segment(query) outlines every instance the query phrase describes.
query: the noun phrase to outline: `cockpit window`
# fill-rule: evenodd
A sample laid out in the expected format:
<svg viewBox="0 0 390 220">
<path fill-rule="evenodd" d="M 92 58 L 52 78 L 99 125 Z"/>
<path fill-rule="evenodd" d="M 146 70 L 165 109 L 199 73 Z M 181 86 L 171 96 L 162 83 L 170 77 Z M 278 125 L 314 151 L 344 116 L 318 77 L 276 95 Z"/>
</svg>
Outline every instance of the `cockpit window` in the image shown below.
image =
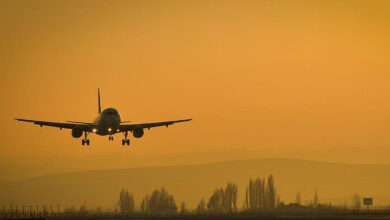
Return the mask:
<svg viewBox="0 0 390 220">
<path fill-rule="evenodd" d="M 105 109 L 103 112 L 103 114 L 110 115 L 118 115 L 118 113 L 115 109 L 111 108 L 107 108 L 109 109 Z"/>
</svg>

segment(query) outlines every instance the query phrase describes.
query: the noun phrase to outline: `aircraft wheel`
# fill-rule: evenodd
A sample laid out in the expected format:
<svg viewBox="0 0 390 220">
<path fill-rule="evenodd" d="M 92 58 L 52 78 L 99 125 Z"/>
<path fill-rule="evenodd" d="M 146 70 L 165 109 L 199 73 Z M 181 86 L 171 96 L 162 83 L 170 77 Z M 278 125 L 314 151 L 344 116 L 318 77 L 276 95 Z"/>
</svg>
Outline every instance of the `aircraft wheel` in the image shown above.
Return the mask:
<svg viewBox="0 0 390 220">
<path fill-rule="evenodd" d="M 90 145 L 90 140 L 88 138 L 86 141 L 87 145 Z"/>
<path fill-rule="evenodd" d="M 122 145 L 125 145 L 125 141 L 126 140 L 122 139 Z"/>
<path fill-rule="evenodd" d="M 83 138 L 82 140 L 82 145 L 86 144 L 85 143 L 85 140 Z"/>
<path fill-rule="evenodd" d="M 126 141 L 127 145 L 130 145 L 130 139 L 127 139 Z"/>
</svg>

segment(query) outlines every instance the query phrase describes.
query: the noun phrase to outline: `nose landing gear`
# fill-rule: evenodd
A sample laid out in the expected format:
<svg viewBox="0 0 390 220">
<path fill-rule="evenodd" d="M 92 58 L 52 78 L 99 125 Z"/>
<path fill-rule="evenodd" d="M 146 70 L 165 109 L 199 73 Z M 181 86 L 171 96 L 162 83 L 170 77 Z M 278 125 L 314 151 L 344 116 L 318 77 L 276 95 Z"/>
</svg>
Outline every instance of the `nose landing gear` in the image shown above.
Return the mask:
<svg viewBox="0 0 390 220">
<path fill-rule="evenodd" d="M 113 136 L 111 136 L 113 135 L 109 136 L 109 141 L 113 141 Z"/>
<path fill-rule="evenodd" d="M 86 145 L 84 144 L 89 145 L 90 145 L 90 141 L 91 140 L 87 139 L 87 137 L 89 133 L 85 132 L 84 133 L 84 139 L 82 139 L 82 145 Z"/>
<path fill-rule="evenodd" d="M 122 139 L 122 145 L 123 145 L 127 144 L 129 147 L 130 143 L 130 139 L 127 138 L 128 134 L 127 130 L 125 133 L 124 131 L 124 137 L 126 138 Z"/>
</svg>

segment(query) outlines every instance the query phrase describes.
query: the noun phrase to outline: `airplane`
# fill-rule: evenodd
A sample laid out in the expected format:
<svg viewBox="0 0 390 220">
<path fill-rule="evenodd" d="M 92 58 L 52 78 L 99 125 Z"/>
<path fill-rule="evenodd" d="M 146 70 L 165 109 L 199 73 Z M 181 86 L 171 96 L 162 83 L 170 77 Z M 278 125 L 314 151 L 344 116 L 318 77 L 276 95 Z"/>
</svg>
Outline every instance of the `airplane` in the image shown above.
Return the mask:
<svg viewBox="0 0 390 220">
<path fill-rule="evenodd" d="M 84 132 L 84 137 L 82 140 L 82 145 L 89 145 L 91 141 L 87 138 L 90 133 L 94 133 L 98 135 L 104 136 L 109 135 L 109 141 L 113 141 L 113 135 L 117 133 L 123 133 L 124 137 L 122 140 L 122 145 L 130 145 L 130 140 L 128 137 L 128 133 L 131 132 L 135 138 L 139 138 L 143 137 L 144 133 L 144 129 L 150 130 L 150 128 L 155 127 L 164 126 L 168 127 L 168 126 L 176 123 L 183 122 L 191 121 L 191 118 L 187 119 L 170 121 L 148 123 L 132 124 L 126 124 L 130 121 L 121 121 L 121 117 L 118 111 L 114 108 L 107 108 L 101 111 L 100 95 L 100 89 L 98 89 L 98 115 L 95 120 L 91 123 L 85 122 L 71 121 L 67 121 L 67 123 L 41 121 L 26 119 L 17 118 L 14 120 L 25 122 L 30 122 L 41 126 L 47 126 L 60 128 L 61 131 L 63 128 L 72 130 L 71 134 L 75 138 L 80 138 Z"/>
</svg>

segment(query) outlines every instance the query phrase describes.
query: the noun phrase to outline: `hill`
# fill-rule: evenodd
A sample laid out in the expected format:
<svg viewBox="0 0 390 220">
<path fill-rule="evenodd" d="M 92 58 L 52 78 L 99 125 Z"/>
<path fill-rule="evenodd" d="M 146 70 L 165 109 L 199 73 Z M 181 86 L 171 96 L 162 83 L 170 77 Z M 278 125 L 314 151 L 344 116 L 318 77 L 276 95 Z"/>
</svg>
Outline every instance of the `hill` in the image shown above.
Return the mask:
<svg viewBox="0 0 390 220">
<path fill-rule="evenodd" d="M 85 172 L 62 173 L 15 181 L 0 182 L 0 205 L 8 205 L 11 201 L 19 205 L 40 205 L 61 204 L 61 206 L 80 205 L 86 200 L 89 207 L 102 206 L 108 206 L 112 207 L 116 204 L 119 191 L 123 188 L 127 188 L 135 197 L 137 205 L 143 196 L 158 187 L 164 186 L 174 195 L 177 202 L 186 201 L 189 207 L 195 207 L 202 197 L 207 200 L 216 187 L 225 186 L 228 181 L 233 181 L 239 185 L 239 207 L 242 203 L 245 188 L 250 177 L 264 177 L 272 173 L 276 180 L 277 191 L 283 201 L 293 201 L 296 191 L 300 190 L 304 202 L 312 199 L 316 187 L 321 201 L 330 201 L 326 198 L 338 198 L 336 202 L 344 203 L 344 200 L 357 191 L 363 196 L 374 196 L 374 203 L 390 203 L 390 191 L 390 165 L 352 164 L 345 164 L 289 159 L 262 159 L 239 160 L 197 165 L 181 166 L 146 167 L 110 170 L 97 170 Z"/>
</svg>

